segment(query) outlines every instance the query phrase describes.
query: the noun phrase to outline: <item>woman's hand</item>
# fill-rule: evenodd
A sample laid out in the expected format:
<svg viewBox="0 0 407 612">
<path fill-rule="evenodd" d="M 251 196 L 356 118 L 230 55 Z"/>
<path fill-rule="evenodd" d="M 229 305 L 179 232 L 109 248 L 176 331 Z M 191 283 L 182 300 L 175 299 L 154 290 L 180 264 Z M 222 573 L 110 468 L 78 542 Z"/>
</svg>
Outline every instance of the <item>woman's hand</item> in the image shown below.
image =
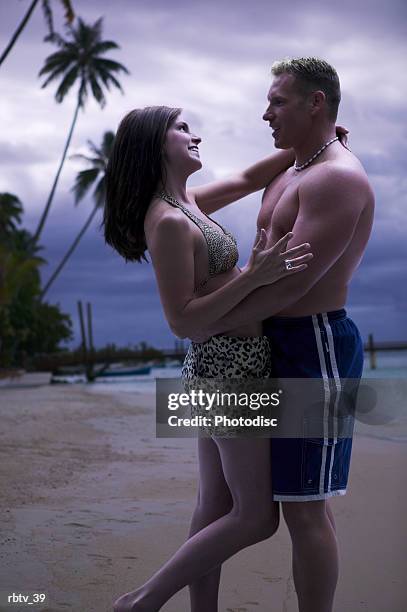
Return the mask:
<svg viewBox="0 0 407 612">
<path fill-rule="evenodd" d="M 299 272 L 305 270 L 308 266 L 306 262 L 313 258 L 313 254 L 309 251 L 310 246 L 307 242 L 287 250 L 286 249 L 289 240 L 293 237 L 293 233 L 288 233 L 270 248 L 266 249 L 267 239 L 266 231 L 262 228 L 257 234 L 255 243 L 249 261 L 242 270 L 252 281 L 256 287 L 273 283 L 282 278 Z"/>
<path fill-rule="evenodd" d="M 338 125 L 336 127 L 336 134 L 338 137 L 340 142 L 343 146 L 349 150 L 350 150 L 348 146 L 348 139 L 349 129 L 348 131 L 345 127 Z"/>
</svg>

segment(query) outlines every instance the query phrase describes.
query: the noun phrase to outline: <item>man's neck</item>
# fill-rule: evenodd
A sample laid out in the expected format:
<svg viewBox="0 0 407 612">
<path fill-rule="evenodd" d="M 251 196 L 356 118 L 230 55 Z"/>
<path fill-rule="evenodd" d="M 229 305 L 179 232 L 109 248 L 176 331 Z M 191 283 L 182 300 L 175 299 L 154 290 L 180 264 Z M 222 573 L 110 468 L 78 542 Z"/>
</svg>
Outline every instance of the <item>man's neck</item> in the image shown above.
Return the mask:
<svg viewBox="0 0 407 612">
<path fill-rule="evenodd" d="M 321 129 L 311 132 L 303 142 L 299 145 L 294 147 L 294 150 L 296 158 L 296 164 L 299 166 L 305 163 L 323 147 L 328 142 L 333 138 L 335 138 L 336 134 L 335 125 L 332 124 Z"/>
</svg>

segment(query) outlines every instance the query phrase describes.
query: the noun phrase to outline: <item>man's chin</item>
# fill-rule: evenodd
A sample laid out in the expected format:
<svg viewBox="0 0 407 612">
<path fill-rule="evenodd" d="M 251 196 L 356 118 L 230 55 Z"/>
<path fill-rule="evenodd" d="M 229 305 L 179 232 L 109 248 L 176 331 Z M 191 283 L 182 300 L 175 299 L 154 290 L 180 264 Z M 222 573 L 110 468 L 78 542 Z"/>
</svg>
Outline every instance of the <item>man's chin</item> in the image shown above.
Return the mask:
<svg viewBox="0 0 407 612">
<path fill-rule="evenodd" d="M 276 139 L 274 143 L 275 148 L 278 149 L 290 149 L 291 147 L 291 146 L 277 139 Z"/>
</svg>

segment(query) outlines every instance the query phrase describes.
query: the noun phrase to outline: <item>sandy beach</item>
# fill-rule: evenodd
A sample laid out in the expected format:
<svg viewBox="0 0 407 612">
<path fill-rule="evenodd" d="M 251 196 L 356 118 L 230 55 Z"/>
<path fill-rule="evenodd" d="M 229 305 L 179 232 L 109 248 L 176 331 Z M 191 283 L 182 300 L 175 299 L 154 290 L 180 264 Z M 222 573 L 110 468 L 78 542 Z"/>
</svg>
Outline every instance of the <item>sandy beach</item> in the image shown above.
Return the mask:
<svg viewBox="0 0 407 612">
<path fill-rule="evenodd" d="M 185 541 L 196 494 L 197 478 L 196 441 L 192 439 L 155 439 L 154 400 L 152 396 L 122 394 L 114 396 L 92 392 L 85 385 L 0 388 L 1 442 L 0 446 L 1 512 L 0 556 L 1 560 L 0 611 L 27 611 L 27 604 L 4 604 L 7 595 L 45 593 L 45 603 L 30 608 L 43 612 L 111 612 L 116 597 L 141 583 Z M 407 496 L 405 482 L 407 443 L 384 438 L 376 426 L 373 433 L 365 425 L 355 437 L 350 481 L 347 495 L 332 500 L 340 542 L 341 572 L 334 612 L 405 612 L 407 605 L 405 578 L 407 566 L 406 533 Z M 276 535 L 267 541 L 243 551 L 225 563 L 222 578 L 220 610 L 230 612 L 295 612 L 297 607 L 290 567 L 290 539 L 283 521 Z M 163 608 L 163 612 L 185 612 L 189 610 L 187 589 L 184 589 Z"/>
</svg>

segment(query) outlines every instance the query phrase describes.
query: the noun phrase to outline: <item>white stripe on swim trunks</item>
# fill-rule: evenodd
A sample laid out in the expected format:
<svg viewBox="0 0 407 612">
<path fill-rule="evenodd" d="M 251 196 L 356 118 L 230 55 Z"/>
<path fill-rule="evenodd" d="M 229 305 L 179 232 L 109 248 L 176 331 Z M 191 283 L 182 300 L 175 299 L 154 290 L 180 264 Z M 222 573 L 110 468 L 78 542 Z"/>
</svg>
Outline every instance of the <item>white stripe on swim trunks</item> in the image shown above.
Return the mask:
<svg viewBox="0 0 407 612">
<path fill-rule="evenodd" d="M 329 383 L 326 366 L 325 357 L 323 350 L 321 338 L 321 331 L 320 329 L 317 315 L 312 315 L 314 329 L 318 352 L 324 388 L 324 411 L 323 415 L 324 431 L 324 440 L 322 452 L 319 487 L 320 494 L 324 494 L 324 486 L 326 463 L 328 438 L 327 435 L 327 408 L 329 412 L 330 397 L 331 393 Z"/>
<path fill-rule="evenodd" d="M 311 494 L 306 496 L 302 495 L 285 495 L 273 494 L 273 500 L 276 501 L 286 502 L 295 501 L 314 501 L 326 499 L 330 497 L 338 496 L 342 496 L 346 494 L 346 489 L 342 489 L 338 490 L 333 490 L 328 493 L 316 494 Z"/>
<path fill-rule="evenodd" d="M 333 465 L 337 440 L 337 422 L 338 406 L 341 394 L 341 383 L 336 360 L 332 328 L 326 313 L 323 313 L 322 315 L 325 326 L 327 332 L 331 365 L 333 373 L 337 392 L 334 407 L 333 421 L 334 429 L 334 441 L 331 452 L 331 457 L 329 473 L 328 491 L 331 491 L 331 478 L 333 469 Z"/>
</svg>

